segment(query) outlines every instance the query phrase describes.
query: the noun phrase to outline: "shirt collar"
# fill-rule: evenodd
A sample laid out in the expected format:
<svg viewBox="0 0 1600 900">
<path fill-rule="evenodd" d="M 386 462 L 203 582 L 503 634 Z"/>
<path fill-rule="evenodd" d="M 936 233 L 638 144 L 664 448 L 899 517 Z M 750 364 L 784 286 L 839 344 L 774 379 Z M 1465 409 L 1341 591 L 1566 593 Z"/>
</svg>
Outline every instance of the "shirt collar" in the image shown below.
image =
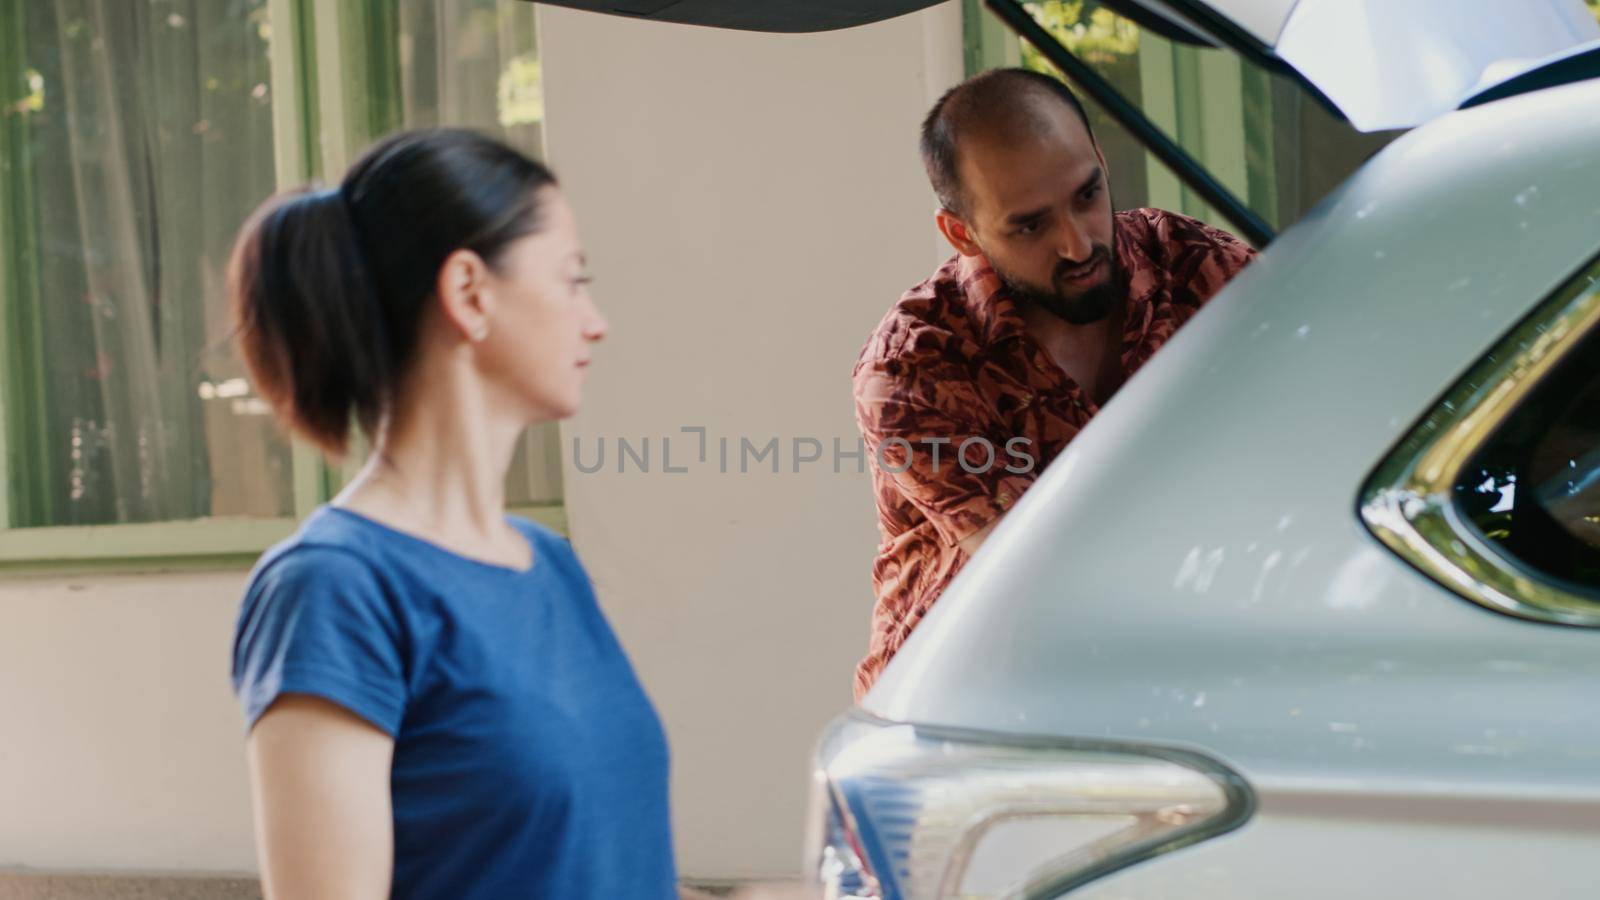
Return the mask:
<svg viewBox="0 0 1600 900">
<path fill-rule="evenodd" d="M 954 261 L 954 275 L 960 303 L 966 312 L 980 343 L 987 345 L 1023 333 L 1026 327 L 1013 299 L 1003 286 L 988 259 L 981 254 L 974 256 L 957 256 Z"/>
</svg>

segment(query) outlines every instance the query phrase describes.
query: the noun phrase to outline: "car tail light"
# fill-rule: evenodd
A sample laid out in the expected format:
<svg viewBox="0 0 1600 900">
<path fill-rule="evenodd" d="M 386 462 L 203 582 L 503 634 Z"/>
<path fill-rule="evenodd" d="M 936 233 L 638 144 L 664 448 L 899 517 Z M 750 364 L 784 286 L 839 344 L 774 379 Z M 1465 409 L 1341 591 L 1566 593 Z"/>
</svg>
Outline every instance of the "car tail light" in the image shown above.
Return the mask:
<svg viewBox="0 0 1600 900">
<path fill-rule="evenodd" d="M 1020 737 L 889 722 L 855 710 L 832 723 L 817 749 L 806 866 L 825 900 L 942 900 L 950 897 L 973 898 L 1053 897 L 1110 872 L 1237 828 L 1253 811 L 1253 796 L 1242 778 L 1219 763 L 1193 752 L 1117 742 Z"/>
</svg>

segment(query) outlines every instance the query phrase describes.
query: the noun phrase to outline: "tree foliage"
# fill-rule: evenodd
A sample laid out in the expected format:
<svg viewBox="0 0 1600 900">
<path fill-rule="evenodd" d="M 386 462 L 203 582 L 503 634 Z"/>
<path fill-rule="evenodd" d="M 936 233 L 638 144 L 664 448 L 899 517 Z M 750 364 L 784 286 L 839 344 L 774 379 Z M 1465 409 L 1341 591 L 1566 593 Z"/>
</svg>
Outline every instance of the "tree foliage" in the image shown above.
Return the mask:
<svg viewBox="0 0 1600 900">
<path fill-rule="evenodd" d="M 1028 4 L 1037 21 L 1080 59 L 1097 68 L 1116 68 L 1134 58 L 1139 48 L 1140 29 L 1132 21 L 1119 17 L 1092 0 L 1045 0 Z M 1022 57 L 1026 66 L 1043 71 L 1051 71 L 1051 67 L 1031 45 L 1024 44 Z"/>
</svg>

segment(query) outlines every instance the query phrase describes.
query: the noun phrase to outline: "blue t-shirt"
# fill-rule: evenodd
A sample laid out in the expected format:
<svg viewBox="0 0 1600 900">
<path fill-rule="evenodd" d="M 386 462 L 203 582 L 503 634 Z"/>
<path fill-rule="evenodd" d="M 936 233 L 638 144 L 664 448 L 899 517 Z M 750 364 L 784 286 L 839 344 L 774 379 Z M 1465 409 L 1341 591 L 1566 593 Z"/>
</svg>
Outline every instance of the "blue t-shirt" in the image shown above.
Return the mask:
<svg viewBox="0 0 1600 900">
<path fill-rule="evenodd" d="M 534 563 L 525 571 L 475 561 L 341 508 L 324 506 L 293 536 L 264 555 L 252 574 L 236 629 L 232 679 L 250 727 L 281 693 L 315 694 L 348 709 L 394 737 L 391 785 L 394 831 L 394 898 L 676 897 L 668 802 L 668 751 L 660 722 L 596 602 L 589 580 L 567 541 L 530 521 L 508 518 L 532 545 Z"/>
</svg>

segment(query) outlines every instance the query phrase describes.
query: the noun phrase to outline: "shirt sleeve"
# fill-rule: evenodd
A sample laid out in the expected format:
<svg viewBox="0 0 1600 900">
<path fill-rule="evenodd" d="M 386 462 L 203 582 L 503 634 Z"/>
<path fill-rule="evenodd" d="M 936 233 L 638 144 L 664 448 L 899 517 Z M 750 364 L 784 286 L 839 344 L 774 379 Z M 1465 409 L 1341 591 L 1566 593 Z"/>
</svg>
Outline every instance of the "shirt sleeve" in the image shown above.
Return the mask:
<svg viewBox="0 0 1600 900">
<path fill-rule="evenodd" d="M 936 371 L 921 371 L 900 361 L 863 362 L 855 377 L 857 417 L 871 465 L 911 504 L 925 516 L 943 542 L 953 546 L 998 519 L 1031 485 L 1035 476 L 1034 447 L 999 432 L 986 418 L 969 380 L 953 372 L 945 379 Z"/>
<path fill-rule="evenodd" d="M 401 651 L 401 630 L 394 610 L 368 563 L 346 552 L 326 547 L 299 547 L 270 563 L 250 582 L 238 622 L 233 655 L 233 684 L 250 729 L 280 695 L 290 693 L 313 695 L 338 704 L 394 737 L 398 733 L 407 695 Z"/>
<path fill-rule="evenodd" d="M 1168 217 L 1170 232 L 1165 236 L 1170 256 L 1168 266 L 1174 277 L 1174 299 L 1181 303 L 1186 301 L 1196 307 L 1203 306 L 1256 257 L 1257 253 L 1252 247 L 1227 232 L 1194 220 L 1181 220 Z"/>
</svg>

